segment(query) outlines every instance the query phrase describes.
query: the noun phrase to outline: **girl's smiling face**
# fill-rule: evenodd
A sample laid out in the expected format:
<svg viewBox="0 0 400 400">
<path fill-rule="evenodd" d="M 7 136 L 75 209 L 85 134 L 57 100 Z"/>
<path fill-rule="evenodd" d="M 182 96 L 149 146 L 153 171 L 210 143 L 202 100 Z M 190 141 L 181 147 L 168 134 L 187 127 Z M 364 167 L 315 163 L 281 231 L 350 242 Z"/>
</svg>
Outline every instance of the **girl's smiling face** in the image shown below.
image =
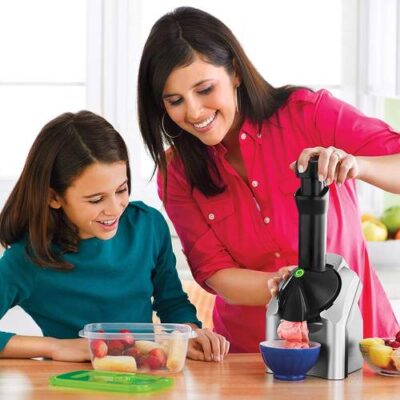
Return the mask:
<svg viewBox="0 0 400 400">
<path fill-rule="evenodd" d="M 86 167 L 80 175 L 73 180 L 72 184 L 68 187 L 63 196 L 52 193 L 49 207 L 56 208 L 62 208 L 67 218 L 79 229 L 79 238 L 84 239 L 96 237 L 103 240 L 111 239 L 116 233 L 118 228 L 119 219 L 129 202 L 127 170 L 127 164 L 123 161 L 108 164 L 96 162 Z"/>
<path fill-rule="evenodd" d="M 236 112 L 236 88 L 241 84 L 236 74 L 229 75 L 224 67 L 214 65 L 204 61 L 197 56 L 191 64 L 174 69 L 167 79 L 163 92 L 163 102 L 168 115 L 174 123 L 200 140 L 207 145 L 215 145 L 224 140 L 225 136 L 237 126 L 239 117 Z"/>
</svg>

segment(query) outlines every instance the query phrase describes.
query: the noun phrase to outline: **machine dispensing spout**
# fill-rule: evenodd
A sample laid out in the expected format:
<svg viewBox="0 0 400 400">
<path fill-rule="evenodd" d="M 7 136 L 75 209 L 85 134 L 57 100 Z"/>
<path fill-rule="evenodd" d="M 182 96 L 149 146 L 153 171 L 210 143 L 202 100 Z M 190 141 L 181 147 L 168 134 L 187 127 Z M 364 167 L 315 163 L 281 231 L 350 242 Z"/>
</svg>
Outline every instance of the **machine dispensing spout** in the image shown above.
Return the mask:
<svg viewBox="0 0 400 400">
<path fill-rule="evenodd" d="M 326 217 L 328 202 L 329 188 L 318 179 L 318 158 L 311 158 L 305 171 L 297 174 L 301 181 L 300 186 L 295 195 L 296 204 L 299 212 L 299 252 L 298 267 L 287 281 L 283 283 L 278 296 L 279 310 L 282 318 L 289 321 L 309 321 L 319 317 L 320 312 L 332 305 L 340 290 L 341 285 L 340 276 L 330 265 L 326 264 Z"/>
</svg>

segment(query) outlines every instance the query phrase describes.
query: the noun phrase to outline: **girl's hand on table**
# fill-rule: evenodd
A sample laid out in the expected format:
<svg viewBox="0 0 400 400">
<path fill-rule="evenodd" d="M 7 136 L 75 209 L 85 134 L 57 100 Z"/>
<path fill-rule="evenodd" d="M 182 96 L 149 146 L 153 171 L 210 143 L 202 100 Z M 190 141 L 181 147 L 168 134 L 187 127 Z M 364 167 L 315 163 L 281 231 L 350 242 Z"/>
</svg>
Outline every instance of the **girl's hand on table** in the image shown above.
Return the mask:
<svg viewBox="0 0 400 400">
<path fill-rule="evenodd" d="M 297 268 L 297 266 L 287 266 L 280 268 L 277 272 L 277 276 L 274 277 L 268 280 L 268 288 L 270 292 L 272 297 L 276 296 L 279 290 L 279 285 L 282 280 L 284 280 L 288 279 L 293 269 Z"/>
<path fill-rule="evenodd" d="M 90 361 L 90 353 L 87 339 L 80 338 L 78 339 L 54 339 L 53 346 L 52 344 L 51 358 L 58 361 L 81 362 Z"/>
<path fill-rule="evenodd" d="M 194 360 L 207 361 L 222 361 L 224 357 L 228 354 L 229 350 L 230 344 L 224 336 L 217 334 L 206 328 L 203 329 L 194 329 L 197 335 L 197 337 L 189 340 L 187 357 Z"/>
<path fill-rule="evenodd" d="M 358 177 L 360 174 L 360 169 L 356 157 L 332 146 L 326 148 L 317 146 L 319 147 L 307 148 L 302 151 L 297 161 L 298 169 L 300 173 L 305 171 L 307 168 L 309 159 L 315 156 L 319 156 L 318 165 L 318 173 L 320 181 L 325 181 L 327 186 L 328 185 L 335 181 L 339 185 L 343 184 L 346 179 L 350 179 Z M 293 171 L 295 170 L 296 162 L 290 163 L 290 167 Z"/>
</svg>

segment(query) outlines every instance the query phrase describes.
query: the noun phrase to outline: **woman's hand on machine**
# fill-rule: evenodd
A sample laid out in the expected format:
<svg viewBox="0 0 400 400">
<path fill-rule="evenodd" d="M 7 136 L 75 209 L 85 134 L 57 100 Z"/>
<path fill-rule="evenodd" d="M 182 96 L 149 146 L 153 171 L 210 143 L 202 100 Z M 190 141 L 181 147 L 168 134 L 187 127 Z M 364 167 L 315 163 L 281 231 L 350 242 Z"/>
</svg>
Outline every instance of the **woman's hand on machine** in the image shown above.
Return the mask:
<svg viewBox="0 0 400 400">
<path fill-rule="evenodd" d="M 330 185 L 334 180 L 339 185 L 345 182 L 346 179 L 356 178 L 360 173 L 357 158 L 350 154 L 349 154 L 342 150 L 331 146 L 327 148 L 321 147 L 306 148 L 302 151 L 297 161 L 298 169 L 300 173 L 305 171 L 307 168 L 309 159 L 315 156 L 319 156 L 318 165 L 318 173 L 320 181 L 325 181 L 326 185 Z M 290 164 L 290 168 L 294 171 L 295 169 L 296 161 Z"/>
<path fill-rule="evenodd" d="M 297 266 L 287 266 L 280 268 L 277 272 L 277 276 L 274 277 L 268 280 L 268 288 L 270 291 L 272 297 L 276 296 L 279 290 L 279 285 L 282 280 L 284 280 L 288 279 L 293 269 L 297 268 Z"/>
</svg>

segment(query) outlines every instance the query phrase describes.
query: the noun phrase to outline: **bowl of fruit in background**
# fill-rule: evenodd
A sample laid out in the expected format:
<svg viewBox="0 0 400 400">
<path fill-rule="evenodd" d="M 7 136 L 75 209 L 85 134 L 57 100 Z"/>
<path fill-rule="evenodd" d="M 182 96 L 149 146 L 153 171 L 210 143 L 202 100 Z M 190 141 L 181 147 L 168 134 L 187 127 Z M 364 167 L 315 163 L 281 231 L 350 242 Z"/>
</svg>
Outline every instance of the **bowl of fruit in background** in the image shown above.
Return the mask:
<svg viewBox="0 0 400 400">
<path fill-rule="evenodd" d="M 179 372 L 184 368 L 187 352 L 188 340 L 195 335 L 190 326 L 181 324 L 122 323 L 94 323 L 85 325 L 83 330 L 79 331 L 79 336 L 87 338 L 91 356 L 92 365 L 95 370 L 125 372 L 163 373 L 162 374 Z"/>
<path fill-rule="evenodd" d="M 358 343 L 363 357 L 370 369 L 382 375 L 391 376 L 400 376 L 400 331 L 392 338 L 367 338 L 363 339 Z"/>
</svg>

